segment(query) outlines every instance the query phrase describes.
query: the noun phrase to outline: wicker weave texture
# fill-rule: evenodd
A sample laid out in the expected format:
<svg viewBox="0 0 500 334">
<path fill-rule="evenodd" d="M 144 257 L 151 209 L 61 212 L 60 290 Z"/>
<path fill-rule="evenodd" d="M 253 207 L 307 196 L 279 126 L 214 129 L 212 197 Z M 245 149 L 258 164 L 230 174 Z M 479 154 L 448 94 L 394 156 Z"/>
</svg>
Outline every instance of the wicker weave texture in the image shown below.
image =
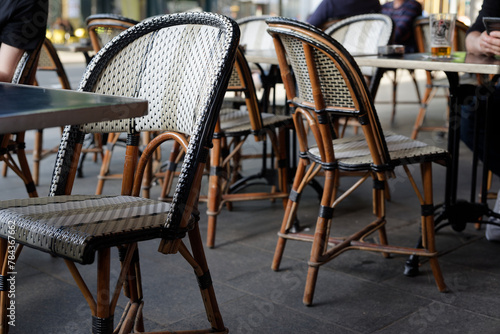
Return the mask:
<svg viewBox="0 0 500 334">
<path fill-rule="evenodd" d="M 186 205 L 200 161 L 204 159 L 226 86 L 238 42 L 239 32 L 235 22 L 217 14 L 205 13 L 183 13 L 153 18 L 129 29 L 101 50 L 88 67 L 81 84 L 81 91 L 96 91 L 105 94 L 147 97 L 154 111 L 142 120 L 123 121 L 123 127 L 132 132 L 142 129 L 168 129 L 189 134 L 189 144 L 171 204 L 123 196 L 59 196 L 67 193 L 67 183 L 78 146 L 83 140 L 84 133 L 79 126 L 67 126 L 64 131 L 57 156 L 51 184 L 49 197 L 25 200 L 0 202 L 0 236 L 8 237 L 7 229 L 9 224 L 15 225 L 15 237 L 18 242 L 82 263 L 93 262 L 94 251 L 100 247 L 109 247 L 120 243 L 143 240 L 171 234 L 177 237 L 181 219 L 186 209 Z M 112 129 L 115 123 L 95 123 L 93 131 L 104 131 Z"/>
<path fill-rule="evenodd" d="M 354 108 L 354 106 L 350 91 L 340 73 L 331 60 L 323 53 L 315 51 L 315 59 L 320 76 L 321 88 L 325 98 L 325 102 L 328 106 L 332 106 L 348 108 Z M 301 42 L 294 38 L 286 36 L 282 36 L 282 40 L 297 81 L 298 91 L 298 98 L 314 104 L 314 98 L 306 61 L 303 50 L 303 46 Z"/>
<path fill-rule="evenodd" d="M 426 157 L 431 157 L 437 155 L 446 155 L 446 150 L 433 146 L 428 145 L 422 142 L 411 139 L 402 135 L 392 134 L 386 134 L 385 139 L 391 160 L 391 165 L 404 165 L 426 160 Z M 362 135 L 349 137 L 338 139 L 333 141 L 333 145 L 336 159 L 339 163 L 340 168 L 345 167 L 351 169 L 364 168 L 368 168 L 373 162 L 365 137 Z M 319 150 L 316 146 L 310 148 L 309 155 L 316 161 L 322 161 Z"/>
<path fill-rule="evenodd" d="M 108 247 L 110 239 L 120 240 L 119 236 L 113 236 L 118 233 L 122 236 L 139 233 L 144 234 L 150 232 L 158 235 L 166 220 L 170 204 L 135 197 L 123 196 L 74 196 L 57 196 L 4 201 L 0 202 L 0 220 L 9 223 L 0 225 L 0 236 L 4 238 L 13 237 L 19 242 L 82 263 L 89 263 L 93 261 L 93 252 L 89 252 L 89 247 L 98 247 L 101 239 L 106 238 Z M 16 235 L 9 234 L 8 228 L 13 226 Z"/>
<path fill-rule="evenodd" d="M 273 41 L 271 37 L 267 32 L 267 25 L 265 21 L 266 16 L 262 16 L 260 17 L 251 17 L 238 21 L 241 31 L 241 36 L 240 45 L 244 46 L 245 49 L 250 50 L 273 50 L 274 46 Z"/>
<path fill-rule="evenodd" d="M 92 87 L 88 87 L 88 79 L 84 78 L 80 89 L 106 94 L 126 96 L 147 99 L 149 103 L 149 115 L 133 120 L 94 123 L 83 126 L 82 130 L 86 132 L 120 132 L 173 130 L 190 135 L 193 134 L 198 113 L 205 107 L 199 101 L 206 101 L 214 84 L 216 69 L 221 66 L 221 56 L 225 49 L 224 45 L 228 45 L 227 36 L 222 35 L 217 27 L 194 25 L 186 25 L 168 26 L 162 29 L 148 33 L 129 43 L 130 36 L 148 30 L 148 25 L 156 22 L 159 18 L 154 18 L 149 21 L 142 22 L 139 28 L 135 26 L 115 39 L 102 49 L 108 51 L 119 48 L 120 52 L 112 52 L 114 55 Z M 102 61 L 98 53 L 95 64 L 91 62 L 90 66 L 102 66 Z M 135 78 L 130 81 L 123 78 Z"/>
<path fill-rule="evenodd" d="M 239 111 L 226 113 L 221 116 L 221 129 L 226 136 L 237 136 L 249 134 L 251 133 L 252 129 L 249 115 L 247 111 Z M 263 127 L 268 128 L 277 128 L 291 123 L 292 119 L 288 116 L 279 115 L 275 115 L 270 113 L 261 113 Z"/>
</svg>

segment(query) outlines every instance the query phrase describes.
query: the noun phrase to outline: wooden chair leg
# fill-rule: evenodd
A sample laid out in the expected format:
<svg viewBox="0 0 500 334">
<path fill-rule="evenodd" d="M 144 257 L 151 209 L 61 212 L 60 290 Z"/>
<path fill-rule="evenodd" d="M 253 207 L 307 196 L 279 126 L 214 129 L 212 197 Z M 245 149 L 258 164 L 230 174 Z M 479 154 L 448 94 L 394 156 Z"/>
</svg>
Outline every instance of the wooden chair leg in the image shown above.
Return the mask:
<svg viewBox="0 0 500 334">
<path fill-rule="evenodd" d="M 35 184 L 33 180 L 28 162 L 26 157 L 25 146 L 25 142 L 24 140 L 25 136 L 25 132 L 15 133 L 16 140 L 15 138 L 16 152 L 12 154 L 7 148 L 9 144 L 10 139 L 10 135 L 1 136 L 2 140 L 0 147 L 5 150 L 4 154 L 0 157 L 0 161 L 3 160 L 7 166 L 17 174 L 23 181 L 27 190 L 29 197 L 38 197 Z M 18 165 L 14 159 L 13 154 L 17 155 Z"/>
<path fill-rule="evenodd" d="M 150 197 L 150 190 L 153 174 L 153 165 L 152 160 L 150 160 L 147 165 L 145 171 L 143 179 L 142 188 L 142 195 L 145 199 Z M 146 146 L 150 143 L 152 133 L 150 132 L 145 132 L 143 135 L 143 145 Z"/>
<path fill-rule="evenodd" d="M 373 213 L 378 219 L 382 219 L 385 215 L 385 206 L 386 196 L 385 194 L 388 189 L 386 181 L 382 181 L 375 178 L 374 180 L 373 197 Z M 385 225 L 381 226 L 378 231 L 381 246 L 382 245 L 388 245 L 387 233 L 386 232 Z M 382 252 L 383 256 L 387 258 L 390 257 L 390 253 Z"/>
<path fill-rule="evenodd" d="M 289 169 L 288 164 L 288 158 L 286 140 L 288 132 L 288 129 L 280 128 L 278 135 L 278 139 L 277 158 L 277 164 L 279 176 L 279 191 L 282 192 L 288 193 L 288 173 Z M 285 208 L 287 204 L 287 199 L 283 197 L 283 207 Z"/>
<path fill-rule="evenodd" d="M 97 184 L 96 191 L 96 195 L 102 194 L 104 184 L 106 175 L 108 174 L 112 156 L 112 149 L 108 147 L 105 151 L 102 159 L 102 163 L 99 174 Z M 112 146 L 116 144 L 117 140 L 118 140 L 119 134 L 113 133 L 109 133 L 107 142 L 108 146 Z"/>
<path fill-rule="evenodd" d="M 421 127 L 422 127 L 425 116 L 427 109 L 428 104 L 432 99 L 436 92 L 436 88 L 432 86 L 432 76 L 427 70 L 426 75 L 427 75 L 426 88 L 423 98 L 422 97 L 420 108 L 415 121 L 413 130 L 411 135 L 411 139 L 416 139 L 416 138 Z"/>
<path fill-rule="evenodd" d="M 435 234 L 434 217 L 433 213 L 429 213 L 422 216 L 422 239 L 424 248 L 431 252 L 436 252 L 435 241 Z M 432 165 L 429 161 L 421 165 L 423 187 L 424 203 L 425 207 L 433 207 L 433 195 L 432 172 Z M 447 289 L 438 260 L 437 255 L 430 258 L 430 265 L 439 291 L 443 292 L 447 290 Z"/>
<path fill-rule="evenodd" d="M 397 84 L 398 86 L 397 77 L 397 70 L 395 70 L 393 71 L 394 75 L 392 82 L 392 105 L 391 124 L 395 123 L 394 122 L 396 112 L 397 98 Z"/>
<path fill-rule="evenodd" d="M 204 251 L 198 223 L 196 223 L 194 228 L 188 232 L 192 255 L 191 255 L 184 244 L 185 243 L 181 243 L 181 247 L 179 247 L 179 251 L 184 258 L 190 263 L 194 270 L 197 277 L 200 290 L 205 307 L 207 317 L 211 325 L 213 331 L 219 333 L 227 333 L 228 331 L 223 322 L 216 298 L 211 278 Z"/>
<path fill-rule="evenodd" d="M 416 77 L 415 72 L 414 70 L 409 70 L 410 75 L 414 84 L 418 101 L 422 101 L 421 98 L 420 91 Z"/>
<path fill-rule="evenodd" d="M 335 175 L 338 171 L 325 170 L 325 178 L 323 195 L 320 204 L 320 213 L 318 217 L 315 229 L 313 242 L 312 246 L 308 272 L 303 300 L 304 305 L 311 305 L 313 300 L 315 287 L 317 279 L 319 268 L 324 262 L 323 255 L 326 251 L 328 246 L 328 240 L 329 222 L 332 218 L 333 214 L 331 207 L 335 199 L 336 175 Z"/>
<path fill-rule="evenodd" d="M 33 179 L 36 186 L 38 186 L 39 182 L 39 173 L 41 157 L 43 152 L 42 153 L 43 147 L 43 131 L 44 130 L 40 129 L 35 132 L 35 136 L 33 152 L 32 158 L 33 162 Z"/>
<path fill-rule="evenodd" d="M 169 198 L 170 193 L 177 166 L 177 162 L 181 153 L 179 143 L 174 141 L 171 150 L 169 157 L 169 161 L 167 169 L 164 174 L 162 188 L 160 196 L 160 200 L 165 201 Z"/>
<path fill-rule="evenodd" d="M 208 248 L 214 248 L 217 218 L 220 208 L 222 193 L 220 175 L 219 177 L 221 150 L 221 138 L 213 138 L 213 146 L 210 157 L 210 163 L 211 169 L 209 179 L 208 200 L 207 207 L 208 223 L 207 238 L 206 242 Z"/>
<path fill-rule="evenodd" d="M 304 180 L 306 179 L 305 174 L 307 163 L 301 160 L 298 164 L 297 169 L 291 191 L 286 205 L 283 219 L 272 264 L 272 269 L 276 271 L 279 270 L 280 265 L 287 240 L 284 236 L 287 234 L 296 218 L 296 215 Z"/>
<path fill-rule="evenodd" d="M 92 324 L 93 332 L 104 333 L 113 333 L 113 315 L 110 311 L 110 249 L 106 247 L 106 249 L 98 251 L 97 276 L 97 283 L 96 314 L 92 318 Z"/>
</svg>

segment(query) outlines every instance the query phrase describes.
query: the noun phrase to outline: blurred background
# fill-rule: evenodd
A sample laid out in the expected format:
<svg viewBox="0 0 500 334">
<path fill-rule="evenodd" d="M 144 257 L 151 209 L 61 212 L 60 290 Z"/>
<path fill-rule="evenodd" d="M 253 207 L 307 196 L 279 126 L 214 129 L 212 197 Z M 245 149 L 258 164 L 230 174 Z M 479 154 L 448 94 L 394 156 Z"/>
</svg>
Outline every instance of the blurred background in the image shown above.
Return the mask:
<svg viewBox="0 0 500 334">
<path fill-rule="evenodd" d="M 103 13 L 113 13 L 137 20 L 141 20 L 151 16 L 186 11 L 207 11 L 220 13 L 237 19 L 248 16 L 257 15 L 279 15 L 304 20 L 311 14 L 322 0 L 50 0 L 49 7 L 48 35 L 54 43 L 77 42 L 79 38 L 85 37 L 85 19 L 92 14 Z M 446 12 L 457 13 L 458 18 L 468 25 L 475 19 L 483 1 L 479 0 L 419 0 L 424 8 L 424 13 Z M 381 0 L 382 5 L 388 0 Z M 64 31 L 61 37 L 61 30 Z"/>
</svg>

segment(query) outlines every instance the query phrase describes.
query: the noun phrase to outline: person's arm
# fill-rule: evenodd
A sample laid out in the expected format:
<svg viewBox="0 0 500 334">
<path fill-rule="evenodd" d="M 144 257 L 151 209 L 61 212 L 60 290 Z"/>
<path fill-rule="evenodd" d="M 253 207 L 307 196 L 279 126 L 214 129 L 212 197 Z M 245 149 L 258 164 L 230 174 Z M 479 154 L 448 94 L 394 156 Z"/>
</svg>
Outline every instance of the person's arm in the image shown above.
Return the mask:
<svg viewBox="0 0 500 334">
<path fill-rule="evenodd" d="M 500 31 L 492 31 L 489 36 L 485 31 L 481 32 L 477 31 L 472 31 L 467 34 L 466 40 L 466 46 L 467 52 L 474 54 L 492 56 L 496 55 L 500 55 Z"/>
<path fill-rule="evenodd" d="M 0 82 L 11 82 L 17 66 L 24 52 L 24 50 L 19 49 L 4 43 L 0 44 Z"/>
</svg>

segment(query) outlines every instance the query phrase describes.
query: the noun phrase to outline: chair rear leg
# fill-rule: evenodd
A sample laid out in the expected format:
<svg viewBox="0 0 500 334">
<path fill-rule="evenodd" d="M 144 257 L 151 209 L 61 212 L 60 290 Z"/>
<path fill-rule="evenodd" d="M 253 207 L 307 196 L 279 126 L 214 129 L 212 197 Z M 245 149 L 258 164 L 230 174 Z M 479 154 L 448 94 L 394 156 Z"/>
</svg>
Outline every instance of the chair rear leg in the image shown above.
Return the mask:
<svg viewBox="0 0 500 334">
<path fill-rule="evenodd" d="M 397 99 L 397 84 L 398 86 L 397 77 L 397 70 L 395 70 L 393 71 L 394 75 L 392 82 L 392 105 L 391 124 L 393 124 L 394 123 L 396 111 Z"/>
<path fill-rule="evenodd" d="M 332 205 L 335 198 L 334 196 L 336 184 L 336 174 L 338 171 L 325 170 L 325 178 L 323 195 L 321 200 L 319 213 L 315 229 L 313 242 L 312 246 L 308 272 L 305 290 L 304 292 L 303 303 L 308 306 L 312 304 L 319 268 L 319 266 L 325 263 L 324 254 L 328 247 L 328 240 L 329 236 L 327 232 L 330 230 L 329 226 L 329 222 L 333 217 L 333 212 Z"/>
<path fill-rule="evenodd" d="M 299 162 L 298 166 L 290 194 L 286 205 L 283 219 L 277 244 L 275 251 L 273 260 L 271 268 L 276 271 L 279 269 L 287 239 L 283 236 L 288 233 L 293 224 L 296 217 L 297 208 L 299 203 L 301 191 L 300 186 L 301 183 L 304 178 L 304 174 L 306 167 L 305 163 Z"/>
<path fill-rule="evenodd" d="M 221 152 L 221 138 L 213 138 L 213 147 L 210 156 L 210 171 L 208 195 L 207 211 L 208 219 L 208 226 L 206 243 L 208 248 L 213 248 L 215 241 L 215 235 L 217 220 L 217 216 L 220 210 L 220 205 L 222 194 L 221 184 L 222 180 L 219 180 Z"/>
<path fill-rule="evenodd" d="M 35 136 L 33 152 L 32 158 L 33 162 L 33 179 L 36 186 L 38 186 L 39 182 L 39 173 L 41 157 L 43 152 L 42 153 L 43 147 L 43 129 L 40 129 L 35 132 Z"/>
<path fill-rule="evenodd" d="M 419 131 L 422 126 L 425 116 L 427 109 L 428 104 L 433 97 L 435 93 L 435 89 L 432 85 L 432 77 L 431 73 L 427 71 L 426 73 L 427 77 L 426 88 L 423 97 L 421 101 L 421 105 L 415 121 L 413 131 L 411 135 L 411 139 L 416 139 Z"/>
<path fill-rule="evenodd" d="M 435 241 L 435 233 L 433 205 L 433 195 L 432 172 L 432 166 L 431 162 L 426 162 L 421 165 L 424 199 L 424 207 L 422 210 L 422 234 L 423 246 L 430 252 L 436 252 Z M 430 257 L 430 265 L 439 291 L 443 292 L 447 290 L 447 289 L 438 260 L 437 255 Z M 426 210 L 427 207 L 430 210 Z"/>
<path fill-rule="evenodd" d="M 102 163 L 98 179 L 96 190 L 96 195 L 102 194 L 104 184 L 106 175 L 109 173 L 109 169 L 111 161 L 113 148 L 112 148 L 116 143 L 120 134 L 112 133 L 108 134 L 107 146 L 102 159 Z"/>
<path fill-rule="evenodd" d="M 373 212 L 376 217 L 380 219 L 385 217 L 385 205 L 387 186 L 387 182 L 382 180 L 378 180 L 377 178 L 373 178 Z M 385 225 L 382 225 L 378 230 L 380 242 L 381 245 L 388 245 L 387 233 L 386 232 Z M 390 254 L 383 251 L 383 257 L 389 258 Z"/>
<path fill-rule="evenodd" d="M 38 197 L 35 184 L 33 180 L 28 162 L 26 157 L 25 148 L 25 132 L 16 133 L 15 145 L 16 147 L 15 149 L 19 165 L 15 161 L 12 155 L 9 151 L 8 144 L 9 146 L 10 135 L 6 135 L 0 136 L 2 140 L 0 147 L 5 150 L 1 159 L 6 163 L 6 167 L 10 167 L 23 181 L 27 190 L 29 197 Z"/>
<path fill-rule="evenodd" d="M 198 223 L 196 223 L 194 228 L 188 232 L 192 255 L 191 254 L 182 242 L 179 248 L 179 251 L 184 258 L 191 264 L 195 272 L 204 304 L 207 317 L 212 327 L 210 332 L 221 333 L 226 333 L 229 331 L 225 326 L 219 309 L 211 279 L 210 273 L 203 248 L 203 244 L 200 233 Z"/>
<path fill-rule="evenodd" d="M 177 166 L 177 160 L 181 153 L 180 148 L 180 144 L 174 140 L 169 157 L 167 169 L 164 174 L 162 188 L 160 196 L 160 200 L 164 201 L 168 199 L 172 186 L 173 180 Z"/>
<path fill-rule="evenodd" d="M 414 84 L 418 101 L 421 101 L 421 98 L 420 91 L 416 77 L 415 72 L 414 70 L 409 70 L 410 75 Z"/>
</svg>

